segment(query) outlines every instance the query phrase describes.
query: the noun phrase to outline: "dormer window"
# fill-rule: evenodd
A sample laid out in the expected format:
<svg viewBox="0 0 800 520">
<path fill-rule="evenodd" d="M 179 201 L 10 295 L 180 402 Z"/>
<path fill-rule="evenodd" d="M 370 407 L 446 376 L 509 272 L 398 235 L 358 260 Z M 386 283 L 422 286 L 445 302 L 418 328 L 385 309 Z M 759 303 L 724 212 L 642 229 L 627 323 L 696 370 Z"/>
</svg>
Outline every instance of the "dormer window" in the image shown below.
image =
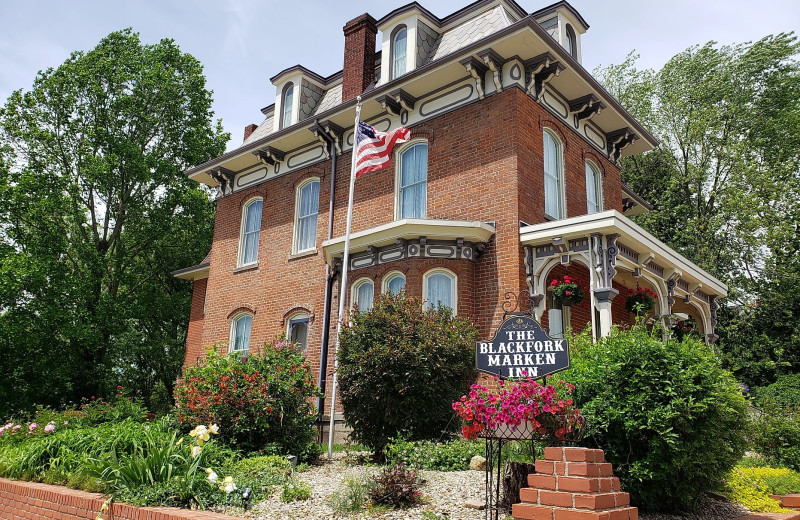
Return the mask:
<svg viewBox="0 0 800 520">
<path fill-rule="evenodd" d="M 281 128 L 285 128 L 292 125 L 292 115 L 293 95 L 294 85 L 290 81 L 284 88 L 282 100 L 282 109 Z"/>
<path fill-rule="evenodd" d="M 577 59 L 577 42 L 575 33 L 571 25 L 567 24 L 566 27 L 566 36 L 565 40 L 564 45 L 566 49 L 573 58 Z"/>
<path fill-rule="evenodd" d="M 392 79 L 396 78 L 406 73 L 407 30 L 405 26 L 401 26 L 395 30 L 395 33 L 392 39 Z"/>
</svg>

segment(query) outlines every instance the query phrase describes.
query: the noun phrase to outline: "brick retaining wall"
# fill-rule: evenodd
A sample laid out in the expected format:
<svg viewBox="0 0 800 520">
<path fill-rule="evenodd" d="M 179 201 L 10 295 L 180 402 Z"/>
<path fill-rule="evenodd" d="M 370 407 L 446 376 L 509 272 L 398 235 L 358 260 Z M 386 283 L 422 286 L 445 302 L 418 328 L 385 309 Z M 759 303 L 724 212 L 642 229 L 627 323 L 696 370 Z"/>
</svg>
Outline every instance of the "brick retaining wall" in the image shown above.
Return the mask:
<svg viewBox="0 0 800 520">
<path fill-rule="evenodd" d="M 4 520 L 94 520 L 107 498 L 101 494 L 75 490 L 60 486 L 9 480 L 0 478 L 0 517 Z M 136 507 L 121 503 L 114 503 L 101 515 L 104 520 L 241 520 L 231 516 L 203 511 L 195 511 L 169 507 Z"/>
</svg>

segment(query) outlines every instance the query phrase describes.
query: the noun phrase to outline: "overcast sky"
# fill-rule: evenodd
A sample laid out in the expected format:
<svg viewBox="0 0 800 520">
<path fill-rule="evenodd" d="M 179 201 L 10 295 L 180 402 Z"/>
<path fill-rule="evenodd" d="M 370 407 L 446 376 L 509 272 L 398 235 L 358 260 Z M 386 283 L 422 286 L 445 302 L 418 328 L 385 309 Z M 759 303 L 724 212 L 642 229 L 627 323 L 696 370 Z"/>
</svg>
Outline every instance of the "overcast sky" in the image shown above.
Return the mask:
<svg viewBox="0 0 800 520">
<path fill-rule="evenodd" d="M 270 0 L 166 0 L 88 1 L 0 0 L 0 98 L 4 101 L 14 89 L 29 89 L 37 71 L 60 65 L 73 50 L 91 50 L 104 35 L 129 26 L 140 33 L 144 42 L 152 43 L 164 38 L 174 38 L 183 51 L 192 54 L 204 64 L 208 87 L 214 91 L 214 110 L 232 136 L 229 149 L 241 143 L 244 125 L 261 122 L 260 108 L 274 102 L 275 90 L 268 78 L 285 68 L 299 63 L 325 77 L 343 68 L 343 24 L 366 11 L 378 19 L 407 1 L 382 2 L 323 0 L 282 1 Z M 599 65 L 621 62 L 634 48 L 640 55 L 640 67 L 659 68 L 672 56 L 690 46 L 712 40 L 725 44 L 757 40 L 769 34 L 800 30 L 800 0 L 678 0 L 662 1 L 622 0 L 570 0 L 591 27 L 582 38 L 583 65 L 590 71 Z M 468 4 L 469 0 L 418 0 L 440 18 Z M 528 13 L 549 5 L 553 1 L 517 0 Z"/>
</svg>

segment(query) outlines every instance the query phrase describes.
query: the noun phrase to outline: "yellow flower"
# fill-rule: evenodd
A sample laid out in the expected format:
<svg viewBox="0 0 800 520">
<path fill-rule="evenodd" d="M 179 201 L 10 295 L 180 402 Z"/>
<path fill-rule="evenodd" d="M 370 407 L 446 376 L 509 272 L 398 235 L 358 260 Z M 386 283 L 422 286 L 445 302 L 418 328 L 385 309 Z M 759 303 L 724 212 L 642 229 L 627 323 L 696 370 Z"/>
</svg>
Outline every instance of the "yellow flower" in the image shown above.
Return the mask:
<svg viewBox="0 0 800 520">
<path fill-rule="evenodd" d="M 191 451 L 192 457 L 196 458 L 201 452 L 202 450 L 203 449 L 199 446 L 193 446 Z"/>
<path fill-rule="evenodd" d="M 177 447 L 181 445 L 184 439 L 184 437 L 181 437 L 176 443 L 176 447 Z"/>
<path fill-rule="evenodd" d="M 219 426 L 216 424 L 211 424 L 213 425 L 209 425 L 209 431 L 215 435 L 219 433 Z"/>
</svg>

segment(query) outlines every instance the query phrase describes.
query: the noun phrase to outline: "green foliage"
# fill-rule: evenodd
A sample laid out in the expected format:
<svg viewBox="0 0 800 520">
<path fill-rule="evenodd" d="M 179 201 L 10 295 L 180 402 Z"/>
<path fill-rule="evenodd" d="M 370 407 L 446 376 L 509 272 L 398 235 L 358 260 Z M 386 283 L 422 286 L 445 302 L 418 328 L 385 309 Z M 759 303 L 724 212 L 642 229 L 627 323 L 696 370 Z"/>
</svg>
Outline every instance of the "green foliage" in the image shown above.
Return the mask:
<svg viewBox="0 0 800 520">
<path fill-rule="evenodd" d="M 788 482 L 791 487 L 791 474 L 790 470 L 761 467 L 748 468 L 737 466 L 726 476 L 724 492 L 729 499 L 743 505 L 754 512 L 788 512 L 788 510 L 782 509 L 777 501 L 769 496 L 774 493 L 776 488 L 770 485 L 768 481 L 782 489 Z"/>
<path fill-rule="evenodd" d="M 789 472 L 765 476 L 765 482 L 769 489 L 771 494 L 782 495 L 800 493 L 800 473 L 793 471 L 789 471 Z"/>
<path fill-rule="evenodd" d="M 390 438 L 403 435 L 412 440 L 438 439 L 446 428 L 458 428 L 457 421 L 451 421 L 451 403 L 464 394 L 475 377 L 473 344 L 477 339 L 477 329 L 465 317 L 453 316 L 448 308 L 423 311 L 421 301 L 402 293 L 395 295 L 381 295 L 369 312 L 354 312 L 350 324 L 342 330 L 339 348 L 339 379 L 345 420 L 353 429 L 353 438 L 380 454 Z"/>
<path fill-rule="evenodd" d="M 162 381 L 157 381 L 149 398 L 150 406 L 150 410 L 157 415 L 161 416 L 172 412 L 174 408 L 174 400 L 170 391 Z"/>
<path fill-rule="evenodd" d="M 757 387 L 752 389 L 752 394 L 757 406 L 768 406 L 773 405 L 782 408 L 796 408 L 800 407 L 800 373 L 779 376 L 774 384 L 763 387 Z"/>
<path fill-rule="evenodd" d="M 336 513 L 350 513 L 359 512 L 367 506 L 370 493 L 376 484 L 370 475 L 364 474 L 358 477 L 345 479 L 343 488 L 333 493 L 328 500 L 328 504 Z"/>
<path fill-rule="evenodd" d="M 312 443 L 316 417 L 310 399 L 318 394 L 306 357 L 292 344 L 279 340 L 266 345 L 256 354 L 243 358 L 221 354 L 212 348 L 205 359 L 187 369 L 175 390 L 178 420 L 185 425 L 218 423 L 221 428 L 221 439 L 242 450 L 297 455 L 302 461 L 317 455 L 316 445 Z"/>
<path fill-rule="evenodd" d="M 419 489 L 425 482 L 415 470 L 406 468 L 404 464 L 400 463 L 383 469 L 381 473 L 373 477 L 375 485 L 370 491 L 369 495 L 373 504 L 394 507 L 407 507 L 420 503 L 422 494 Z"/>
<path fill-rule="evenodd" d="M 14 91 L 0 110 L 0 348 L 6 353 L 0 361 L 0 416 L 29 411 L 33 403 L 58 406 L 87 396 L 111 396 L 117 384 L 138 389 L 148 398 L 157 380 L 170 390 L 182 364 L 191 293 L 190 285 L 171 276 L 170 271 L 197 263 L 209 250 L 214 208 L 206 190 L 183 175 L 182 170 L 223 153 L 228 136 L 212 120 L 212 97 L 205 85 L 201 64 L 169 40 L 144 45 L 130 29 L 109 34 L 91 51 L 73 53 L 61 66 L 40 72 L 29 91 Z"/>
<path fill-rule="evenodd" d="M 782 466 L 800 471 L 800 407 L 786 409 L 767 403 L 753 419 L 752 424 L 752 441 L 754 449 L 766 458 L 770 464 Z"/>
<path fill-rule="evenodd" d="M 430 441 L 410 441 L 402 437 L 390 440 L 385 449 L 386 462 L 390 464 L 402 463 L 409 467 L 441 471 L 457 471 L 468 470 L 472 457 L 476 455 L 483 455 L 485 450 L 485 442 L 455 439 L 442 443 L 438 443 Z"/>
<path fill-rule="evenodd" d="M 291 502 L 301 500 L 306 500 L 310 498 L 312 489 L 311 485 L 306 482 L 291 478 L 283 482 L 280 498 L 282 502 Z"/>
<path fill-rule="evenodd" d="M 285 457 L 274 455 L 268 456 L 252 457 L 243 459 L 234 463 L 225 473 L 232 475 L 236 481 L 245 479 L 250 480 L 272 480 L 277 475 L 287 475 L 291 473 L 291 464 Z"/>
<path fill-rule="evenodd" d="M 631 501 L 646 510 L 687 510 L 704 492 L 720 487 L 723 478 L 743 455 L 745 447 L 744 431 L 747 424 L 747 405 L 738 385 L 730 373 L 724 369 L 711 348 L 698 340 L 690 338 L 678 343 L 673 338 L 663 342 L 660 331 L 650 334 L 639 325 L 628 331 L 614 330 L 610 336 L 593 344 L 586 334 L 574 338 L 571 365 L 564 378 L 576 385 L 574 396 L 576 404 L 587 418 L 585 445 L 604 449 L 607 459 L 614 464 L 615 472 L 621 479 L 624 490 L 631 493 Z"/>
</svg>

